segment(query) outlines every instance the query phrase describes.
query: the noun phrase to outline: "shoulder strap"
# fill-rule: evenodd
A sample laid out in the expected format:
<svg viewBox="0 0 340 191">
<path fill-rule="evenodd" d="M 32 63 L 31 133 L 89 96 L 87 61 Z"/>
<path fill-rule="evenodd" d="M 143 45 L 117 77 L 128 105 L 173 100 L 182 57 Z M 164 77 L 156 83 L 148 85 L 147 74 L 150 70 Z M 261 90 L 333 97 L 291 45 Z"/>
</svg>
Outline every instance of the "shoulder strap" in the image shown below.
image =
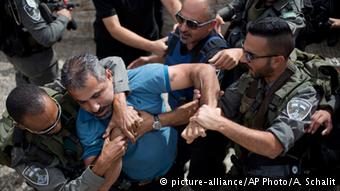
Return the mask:
<svg viewBox="0 0 340 191">
<path fill-rule="evenodd" d="M 169 35 L 168 44 L 167 55 L 171 56 L 172 55 L 177 43 L 178 41 L 179 43 L 179 28 L 177 27 L 175 31 L 176 32 L 174 32 Z"/>
<path fill-rule="evenodd" d="M 264 99 L 261 104 L 259 109 L 256 114 L 253 121 L 253 128 L 258 129 L 264 129 L 265 122 L 267 121 L 266 116 L 267 118 L 267 112 L 270 104 L 273 98 L 275 92 L 285 84 L 290 78 L 293 74 L 293 71 L 288 68 L 287 68 L 283 74 L 277 79 L 266 94 Z"/>
<path fill-rule="evenodd" d="M 206 61 L 215 55 L 219 50 L 228 48 L 227 43 L 224 39 L 223 37 L 222 37 L 214 30 L 207 41 L 202 47 L 200 51 L 201 55 L 203 55 L 206 59 Z"/>
<path fill-rule="evenodd" d="M 307 74 L 303 73 L 305 74 L 299 75 L 295 74 L 291 76 L 291 80 L 287 81 L 287 82 L 283 87 L 276 91 L 268 108 L 268 124 L 271 124 L 278 114 L 292 97 L 296 94 L 299 89 L 303 87 L 312 86 L 310 82 L 310 78 Z M 289 67 L 293 70 L 299 70 L 299 69 L 290 64 Z M 300 70 L 300 72 L 304 72 L 302 71 Z"/>
</svg>

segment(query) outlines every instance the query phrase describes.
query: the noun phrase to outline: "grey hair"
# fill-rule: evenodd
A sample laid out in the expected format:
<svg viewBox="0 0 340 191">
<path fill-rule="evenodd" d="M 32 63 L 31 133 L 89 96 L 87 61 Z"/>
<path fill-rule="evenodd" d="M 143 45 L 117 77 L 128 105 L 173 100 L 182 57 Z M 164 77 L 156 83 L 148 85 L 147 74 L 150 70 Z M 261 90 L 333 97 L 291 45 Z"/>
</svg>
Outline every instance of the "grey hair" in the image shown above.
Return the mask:
<svg viewBox="0 0 340 191">
<path fill-rule="evenodd" d="M 216 1 L 217 0 L 205 0 L 207 4 L 208 8 L 207 6 L 207 13 L 206 13 L 209 19 L 213 19 L 215 18 L 217 14 Z M 213 3 L 214 2 L 216 3 Z"/>
<path fill-rule="evenodd" d="M 81 55 L 74 56 L 66 60 L 64 65 L 61 71 L 61 82 L 64 87 L 68 90 L 72 89 L 75 90 L 83 89 L 85 86 L 85 82 L 87 81 L 88 75 L 92 75 L 97 81 L 101 82 L 105 80 L 105 69 L 100 63 L 97 57 L 91 54 L 86 53 L 84 54 L 79 54 Z"/>
</svg>

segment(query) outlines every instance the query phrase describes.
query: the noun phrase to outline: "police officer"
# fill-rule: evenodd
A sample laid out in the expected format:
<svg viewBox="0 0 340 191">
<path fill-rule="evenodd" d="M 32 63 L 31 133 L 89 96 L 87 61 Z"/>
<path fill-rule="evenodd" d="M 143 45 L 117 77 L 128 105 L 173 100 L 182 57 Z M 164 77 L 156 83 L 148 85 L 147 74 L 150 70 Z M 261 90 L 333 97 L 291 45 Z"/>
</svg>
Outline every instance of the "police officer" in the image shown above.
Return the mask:
<svg viewBox="0 0 340 191">
<path fill-rule="evenodd" d="M 28 184 L 37 189 L 48 190 L 96 190 L 103 186 L 104 180 L 110 176 L 110 182 L 105 181 L 105 188 L 108 189 L 118 176 L 120 172 L 121 162 L 120 158 L 124 153 L 126 140 L 121 137 L 113 140 L 105 139 L 102 151 L 94 165 L 87 168 L 86 169 L 81 159 L 83 149 L 76 135 L 75 123 L 77 114 L 78 106 L 70 97 L 50 89 L 41 89 L 34 85 L 27 84 L 26 86 L 20 86 L 16 88 L 11 92 L 6 101 L 7 112 L 0 121 L 0 137 L 1 159 L 3 159 L 3 155 L 12 153 L 12 167 L 16 169 L 18 173 L 23 175 Z M 125 103 L 125 97 L 119 96 L 129 90 L 124 63 L 119 60 L 114 60 L 108 58 L 101 61 L 104 65 L 112 70 L 116 74 L 113 80 L 115 84 L 115 96 L 114 100 L 118 99 L 118 103 L 114 101 L 114 107 L 122 109 L 121 102 Z M 10 140 L 13 133 L 13 141 Z M 115 61 L 114 63 L 108 61 Z"/>
<path fill-rule="evenodd" d="M 301 12 L 301 2 L 298 0 L 238 0 L 234 0 L 224 8 L 223 8 L 217 12 L 223 19 L 223 21 L 233 21 L 226 34 L 225 33 L 225 37 L 232 47 L 241 47 L 245 37 L 247 31 L 246 28 L 249 22 L 253 21 L 267 17 L 279 17 L 285 20 L 289 25 L 292 31 L 295 39 L 296 38 L 300 30 L 305 27 L 305 24 L 303 16 Z"/>
<path fill-rule="evenodd" d="M 288 58 L 294 48 L 294 40 L 288 24 L 283 20 L 277 17 L 270 17 L 256 21 L 249 26 L 243 49 L 244 53 L 242 60 L 249 67 L 249 73 L 244 75 L 227 89 L 220 101 L 220 106 L 225 117 L 221 117 L 221 110 L 203 105 L 199 110 L 198 115 L 191 120 L 206 128 L 220 132 L 237 144 L 236 150 L 238 159 L 233 160 L 234 166 L 239 167 L 239 171 L 246 176 L 279 177 L 287 177 L 301 174 L 301 170 L 297 159 L 304 150 L 296 152 L 300 146 L 298 141 L 304 136 L 305 125 L 310 123 L 311 117 L 318 105 L 319 99 L 316 91 L 312 86 L 310 77 L 292 61 Z M 188 141 L 196 137 L 186 134 Z M 239 124 L 233 121 L 241 122 Z"/>
<path fill-rule="evenodd" d="M 7 8 L 6 10 L 11 19 L 11 34 L 7 39 L 5 44 L 3 50 L 11 64 L 13 64 L 16 71 L 16 81 L 18 86 L 27 83 L 32 83 L 38 85 L 42 85 L 54 81 L 58 76 L 59 71 L 57 63 L 57 56 L 55 51 L 53 50 L 52 45 L 60 39 L 67 25 L 72 18 L 70 11 L 64 8 L 56 12 L 57 17 L 52 21 L 48 21 L 47 16 L 52 16 L 48 14 L 43 14 L 42 10 L 41 1 L 37 0 L 16 0 L 12 1 L 7 1 Z"/>
<path fill-rule="evenodd" d="M 29 185 L 39 190 L 96 190 L 101 186 L 104 181 L 104 175 L 108 169 L 109 164 L 115 162 L 119 172 L 119 159 L 124 153 L 124 146 L 125 142 L 122 137 L 111 141 L 109 140 L 105 141 L 106 145 L 103 146 L 103 150 L 98 161 L 91 167 L 85 168 L 80 159 L 82 149 L 78 139 L 75 135 L 74 122 L 71 115 L 70 102 L 66 97 L 54 96 L 56 100 L 49 95 L 58 95 L 55 91 L 48 89 L 49 94 L 44 90 L 34 85 L 29 85 L 16 87 L 10 94 L 6 102 L 6 106 L 9 114 L 15 121 L 8 117 L 7 125 L 15 126 L 13 136 L 12 165 L 24 178 Z M 19 103 L 16 101 L 19 97 L 22 101 Z"/>
</svg>

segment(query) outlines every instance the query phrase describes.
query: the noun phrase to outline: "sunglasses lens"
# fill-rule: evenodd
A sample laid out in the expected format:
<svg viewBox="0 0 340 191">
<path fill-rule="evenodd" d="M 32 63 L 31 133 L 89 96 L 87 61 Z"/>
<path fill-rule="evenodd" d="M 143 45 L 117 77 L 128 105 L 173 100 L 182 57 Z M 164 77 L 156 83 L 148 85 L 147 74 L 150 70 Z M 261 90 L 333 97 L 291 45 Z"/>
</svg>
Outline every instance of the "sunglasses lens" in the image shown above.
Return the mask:
<svg viewBox="0 0 340 191">
<path fill-rule="evenodd" d="M 250 62 L 252 59 L 253 61 L 253 55 L 251 53 L 247 52 L 245 54 L 246 59 Z"/>
<path fill-rule="evenodd" d="M 179 24 L 182 24 L 184 22 L 184 18 L 178 13 L 176 15 L 176 19 Z"/>
<path fill-rule="evenodd" d="M 195 21 L 187 20 L 186 23 L 188 27 L 192 29 L 196 29 L 198 26 L 198 25 Z"/>
</svg>

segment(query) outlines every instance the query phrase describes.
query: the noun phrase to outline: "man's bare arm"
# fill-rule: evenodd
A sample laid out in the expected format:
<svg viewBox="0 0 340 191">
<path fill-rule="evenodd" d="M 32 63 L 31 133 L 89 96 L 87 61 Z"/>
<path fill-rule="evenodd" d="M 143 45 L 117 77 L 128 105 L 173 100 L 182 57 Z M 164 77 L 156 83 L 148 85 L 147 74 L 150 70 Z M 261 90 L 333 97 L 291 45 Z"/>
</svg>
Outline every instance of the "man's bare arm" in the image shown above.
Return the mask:
<svg viewBox="0 0 340 191">
<path fill-rule="evenodd" d="M 120 25 L 119 19 L 117 15 L 113 16 L 107 17 L 102 19 L 105 26 L 113 38 L 129 46 L 143 50 L 151 52 L 158 55 L 164 55 L 167 48 L 165 41 L 168 39 L 163 39 L 152 41 L 142 37 L 134 32 Z"/>
<path fill-rule="evenodd" d="M 171 89 L 176 90 L 182 89 L 194 86 L 195 88 L 200 90 L 201 93 L 200 104 L 205 104 L 216 107 L 217 106 L 217 102 L 219 95 L 220 88 L 216 74 L 215 68 L 207 64 L 179 64 L 181 65 L 169 66 L 169 74 Z"/>
</svg>

